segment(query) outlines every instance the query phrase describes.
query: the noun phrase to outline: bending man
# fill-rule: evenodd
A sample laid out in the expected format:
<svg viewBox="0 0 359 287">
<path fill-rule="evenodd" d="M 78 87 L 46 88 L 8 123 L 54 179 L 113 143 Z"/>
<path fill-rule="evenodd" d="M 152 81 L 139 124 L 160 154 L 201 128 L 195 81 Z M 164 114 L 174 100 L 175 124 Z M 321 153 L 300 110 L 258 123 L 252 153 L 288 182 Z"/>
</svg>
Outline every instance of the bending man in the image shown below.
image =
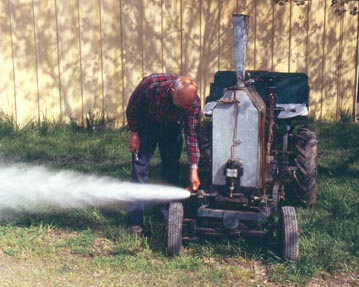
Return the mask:
<svg viewBox="0 0 359 287">
<path fill-rule="evenodd" d="M 188 155 L 190 190 L 198 190 L 200 183 L 198 172 L 199 151 L 198 138 L 201 111 L 200 100 L 197 94 L 197 84 L 189 77 L 164 74 L 152 74 L 140 82 L 130 97 L 126 112 L 130 133 L 128 144 L 132 155 L 132 182 L 148 183 L 150 161 L 158 144 L 161 160 L 161 178 L 164 183 L 175 185 L 179 185 L 179 160 L 182 149 L 182 129 L 184 129 Z M 129 224 L 133 233 L 142 233 L 143 210 L 143 203 L 137 202 L 129 206 L 128 213 Z"/>
</svg>

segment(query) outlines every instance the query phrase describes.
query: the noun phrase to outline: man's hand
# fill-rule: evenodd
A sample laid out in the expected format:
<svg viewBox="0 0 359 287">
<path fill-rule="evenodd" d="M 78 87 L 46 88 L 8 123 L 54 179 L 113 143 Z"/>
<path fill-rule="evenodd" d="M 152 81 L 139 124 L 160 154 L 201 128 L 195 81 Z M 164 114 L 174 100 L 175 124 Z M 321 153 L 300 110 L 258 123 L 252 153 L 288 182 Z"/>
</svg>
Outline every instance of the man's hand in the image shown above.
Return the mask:
<svg viewBox="0 0 359 287">
<path fill-rule="evenodd" d="M 131 132 L 128 142 L 129 148 L 131 152 L 138 152 L 140 145 L 140 140 L 139 136 L 137 132 Z"/>
<path fill-rule="evenodd" d="M 197 191 L 200 185 L 200 182 L 198 174 L 198 168 L 195 168 L 191 167 L 190 170 L 190 178 L 189 176 L 190 184 L 189 189 L 193 191 Z"/>
</svg>

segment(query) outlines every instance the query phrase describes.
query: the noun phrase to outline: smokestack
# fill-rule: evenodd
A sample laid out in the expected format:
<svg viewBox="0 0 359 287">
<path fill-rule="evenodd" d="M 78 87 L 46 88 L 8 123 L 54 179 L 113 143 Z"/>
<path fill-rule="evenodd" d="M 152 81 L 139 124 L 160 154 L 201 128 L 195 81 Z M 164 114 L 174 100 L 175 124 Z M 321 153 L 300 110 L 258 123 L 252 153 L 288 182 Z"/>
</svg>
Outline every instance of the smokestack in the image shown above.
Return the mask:
<svg viewBox="0 0 359 287">
<path fill-rule="evenodd" d="M 237 80 L 237 86 L 239 87 L 244 86 L 245 72 L 246 57 L 248 37 L 249 24 L 249 16 L 241 14 L 233 14 L 232 19 L 233 26 L 234 32 L 234 43 L 235 57 L 235 61 Z"/>
</svg>

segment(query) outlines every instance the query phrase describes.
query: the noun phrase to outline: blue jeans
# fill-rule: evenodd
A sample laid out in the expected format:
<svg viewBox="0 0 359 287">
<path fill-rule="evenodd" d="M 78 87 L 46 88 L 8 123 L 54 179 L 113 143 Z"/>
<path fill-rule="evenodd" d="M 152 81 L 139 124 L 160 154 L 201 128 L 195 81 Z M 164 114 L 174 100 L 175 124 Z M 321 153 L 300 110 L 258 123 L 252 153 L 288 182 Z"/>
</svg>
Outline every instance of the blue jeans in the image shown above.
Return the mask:
<svg viewBox="0 0 359 287">
<path fill-rule="evenodd" d="M 181 155 L 183 139 L 182 138 L 182 125 L 176 123 L 165 127 L 148 120 L 144 120 L 139 125 L 138 132 L 140 140 L 140 146 L 138 154 L 138 160 L 136 160 L 132 154 L 132 171 L 131 178 L 132 182 L 144 183 L 148 183 L 150 163 L 157 145 L 159 149 L 161 160 L 161 179 L 163 183 L 173 185 L 179 185 L 179 169 L 180 171 L 179 159 Z M 129 204 L 128 209 L 128 221 L 130 225 L 143 225 L 144 202 L 139 201 Z M 166 218 L 167 210 L 165 205 L 161 209 L 161 211 Z"/>
</svg>

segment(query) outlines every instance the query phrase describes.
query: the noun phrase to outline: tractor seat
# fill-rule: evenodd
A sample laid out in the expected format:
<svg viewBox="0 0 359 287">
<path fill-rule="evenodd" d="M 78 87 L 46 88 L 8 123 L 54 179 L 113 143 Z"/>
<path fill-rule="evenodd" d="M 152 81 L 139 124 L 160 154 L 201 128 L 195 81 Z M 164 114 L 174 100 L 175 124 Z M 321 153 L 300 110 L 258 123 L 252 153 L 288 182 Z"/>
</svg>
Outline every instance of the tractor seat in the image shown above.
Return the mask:
<svg viewBox="0 0 359 287">
<path fill-rule="evenodd" d="M 295 117 L 300 116 L 308 116 L 308 110 L 307 106 L 303 103 L 303 104 L 290 103 L 288 104 L 276 104 L 276 106 L 280 111 L 277 118 L 280 119 L 286 119 Z"/>
</svg>

